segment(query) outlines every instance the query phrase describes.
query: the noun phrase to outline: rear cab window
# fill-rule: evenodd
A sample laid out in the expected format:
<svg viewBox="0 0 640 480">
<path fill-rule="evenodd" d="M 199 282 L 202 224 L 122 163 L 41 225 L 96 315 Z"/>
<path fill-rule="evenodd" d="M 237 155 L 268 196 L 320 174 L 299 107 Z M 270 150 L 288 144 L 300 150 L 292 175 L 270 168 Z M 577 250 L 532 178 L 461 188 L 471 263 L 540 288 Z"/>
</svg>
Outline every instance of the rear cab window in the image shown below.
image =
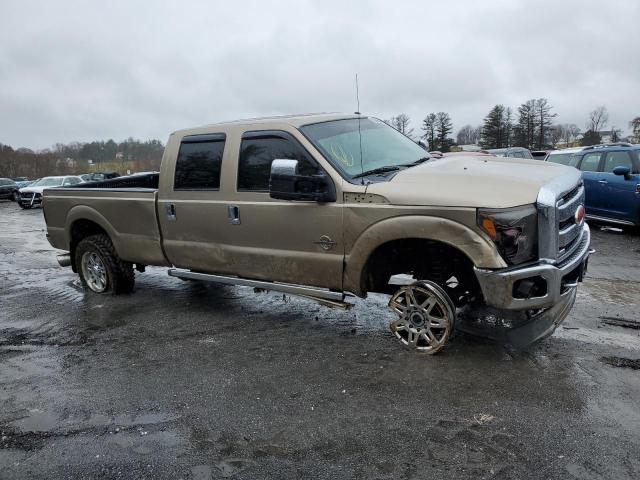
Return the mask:
<svg viewBox="0 0 640 480">
<path fill-rule="evenodd" d="M 174 181 L 174 190 L 219 190 L 221 167 L 226 138 L 225 133 L 216 133 L 217 134 L 193 135 L 185 136 L 181 141 L 176 162 Z"/>
<path fill-rule="evenodd" d="M 320 168 L 312 157 L 292 135 L 283 131 L 251 131 L 243 133 L 238 162 L 237 191 L 268 192 L 271 167 L 271 163 L 276 159 L 293 159 L 298 160 L 298 172 L 302 175 L 314 175 L 320 173 Z"/>
</svg>

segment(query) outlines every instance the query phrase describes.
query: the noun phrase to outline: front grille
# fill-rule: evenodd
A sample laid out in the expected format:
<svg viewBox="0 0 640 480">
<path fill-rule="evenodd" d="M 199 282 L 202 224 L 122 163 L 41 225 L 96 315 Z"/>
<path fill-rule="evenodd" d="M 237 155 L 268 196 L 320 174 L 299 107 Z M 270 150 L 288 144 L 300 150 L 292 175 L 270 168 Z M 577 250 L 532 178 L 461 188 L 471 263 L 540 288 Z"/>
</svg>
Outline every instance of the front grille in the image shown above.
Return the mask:
<svg viewBox="0 0 640 480">
<path fill-rule="evenodd" d="M 557 259 L 561 261 L 571 254 L 579 244 L 582 236 L 582 225 L 576 223 L 575 219 L 576 211 L 580 206 L 584 206 L 585 196 L 584 186 L 580 184 L 568 192 L 562 195 L 556 204 L 556 214 L 558 238 L 558 244 Z"/>
</svg>

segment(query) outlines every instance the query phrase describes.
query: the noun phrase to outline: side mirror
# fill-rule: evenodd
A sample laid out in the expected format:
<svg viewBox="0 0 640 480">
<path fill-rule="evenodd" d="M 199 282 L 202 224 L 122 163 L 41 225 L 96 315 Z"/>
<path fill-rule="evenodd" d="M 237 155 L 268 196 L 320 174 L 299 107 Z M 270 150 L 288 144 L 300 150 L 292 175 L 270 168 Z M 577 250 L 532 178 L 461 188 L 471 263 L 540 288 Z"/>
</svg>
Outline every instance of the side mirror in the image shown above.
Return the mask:
<svg viewBox="0 0 640 480">
<path fill-rule="evenodd" d="M 618 166 L 613 169 L 613 172 L 615 175 L 622 176 L 626 179 L 629 179 L 631 171 L 629 167 L 627 166 Z"/>
<path fill-rule="evenodd" d="M 428 151 L 429 149 L 428 145 L 424 140 L 420 139 L 419 138 L 418 143 L 417 141 L 418 145 L 422 147 L 424 150 Z"/>
<path fill-rule="evenodd" d="M 323 203 L 336 201 L 336 194 L 333 182 L 323 173 L 315 175 L 302 175 L 298 173 L 298 160 L 284 159 L 274 159 L 271 165 L 271 170 L 269 187 L 270 197 L 276 199 L 306 201 L 314 201 Z"/>
</svg>

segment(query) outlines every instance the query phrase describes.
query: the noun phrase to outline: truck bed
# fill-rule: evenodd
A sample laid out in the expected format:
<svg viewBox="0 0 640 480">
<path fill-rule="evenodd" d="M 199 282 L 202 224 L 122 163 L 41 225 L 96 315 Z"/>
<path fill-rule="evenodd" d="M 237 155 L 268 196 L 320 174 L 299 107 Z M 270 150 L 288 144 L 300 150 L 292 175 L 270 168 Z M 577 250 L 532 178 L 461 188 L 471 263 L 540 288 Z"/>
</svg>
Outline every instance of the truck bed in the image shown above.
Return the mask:
<svg viewBox="0 0 640 480">
<path fill-rule="evenodd" d="M 75 228 L 94 228 L 98 231 L 103 230 L 109 235 L 120 258 L 133 263 L 145 265 L 169 265 L 163 253 L 157 215 L 157 196 L 158 174 L 152 174 L 119 178 L 76 185 L 72 187 L 56 188 L 45 190 L 43 208 L 48 227 L 48 238 L 53 247 L 70 252 L 73 233 Z"/>
</svg>

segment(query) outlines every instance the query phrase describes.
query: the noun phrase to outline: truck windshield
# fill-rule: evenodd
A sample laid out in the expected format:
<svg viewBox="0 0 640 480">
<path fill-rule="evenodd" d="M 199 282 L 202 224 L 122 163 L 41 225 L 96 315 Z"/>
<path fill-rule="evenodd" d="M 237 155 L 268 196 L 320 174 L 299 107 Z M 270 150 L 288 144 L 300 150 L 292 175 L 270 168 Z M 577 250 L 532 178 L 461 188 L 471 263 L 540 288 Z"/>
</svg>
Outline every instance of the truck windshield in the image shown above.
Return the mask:
<svg viewBox="0 0 640 480">
<path fill-rule="evenodd" d="M 431 156 L 418 144 L 380 120 L 366 117 L 361 119 L 344 119 L 307 125 L 300 128 L 302 132 L 328 160 L 350 178 L 361 176 L 363 172 L 381 173 L 394 171 L 418 163 Z M 362 165 L 360 159 L 362 150 Z"/>
</svg>

